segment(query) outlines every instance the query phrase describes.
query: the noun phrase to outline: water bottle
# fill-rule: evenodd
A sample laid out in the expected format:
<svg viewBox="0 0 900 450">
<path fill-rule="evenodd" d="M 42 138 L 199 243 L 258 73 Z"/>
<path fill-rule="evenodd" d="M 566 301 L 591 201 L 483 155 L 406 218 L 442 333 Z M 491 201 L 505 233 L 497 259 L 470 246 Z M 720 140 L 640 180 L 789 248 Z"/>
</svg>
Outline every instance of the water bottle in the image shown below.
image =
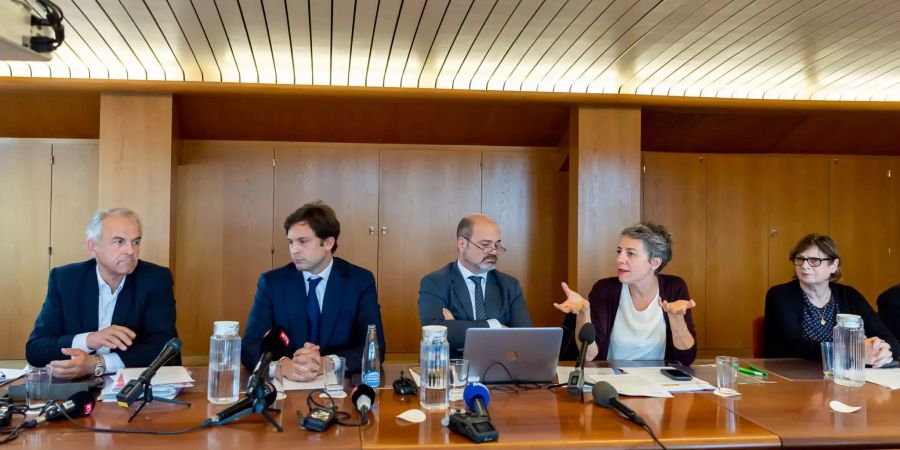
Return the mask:
<svg viewBox="0 0 900 450">
<path fill-rule="evenodd" d="M 214 326 L 214 332 L 210 339 L 209 367 L 208 380 L 208 400 L 215 404 L 228 404 L 236 402 L 239 396 L 241 341 L 239 333 L 239 322 L 231 321 L 215 321 Z"/>
<path fill-rule="evenodd" d="M 834 356 L 833 379 L 836 384 L 854 387 L 862 386 L 865 382 L 864 366 L 865 362 L 865 333 L 862 319 L 859 315 L 847 314 L 837 314 L 837 323 L 833 330 L 833 342 Z"/>
<path fill-rule="evenodd" d="M 449 381 L 448 377 L 449 363 L 449 345 L 447 339 L 447 327 L 438 325 L 423 326 L 423 335 L 420 347 L 420 369 L 419 373 L 420 381 L 420 406 L 426 410 L 446 410 L 448 406 Z"/>
<path fill-rule="evenodd" d="M 378 340 L 376 330 L 376 325 L 370 324 L 368 327 L 366 341 L 362 361 L 362 379 L 363 383 L 368 385 L 377 391 L 381 384 L 380 361 L 380 353 L 378 345 Z"/>
</svg>

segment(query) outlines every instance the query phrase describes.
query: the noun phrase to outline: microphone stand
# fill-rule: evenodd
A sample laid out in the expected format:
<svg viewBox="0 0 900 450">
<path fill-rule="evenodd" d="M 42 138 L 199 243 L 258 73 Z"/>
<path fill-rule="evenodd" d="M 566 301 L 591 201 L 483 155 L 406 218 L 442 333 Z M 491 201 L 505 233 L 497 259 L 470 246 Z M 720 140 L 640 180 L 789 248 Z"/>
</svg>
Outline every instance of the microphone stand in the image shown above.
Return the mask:
<svg viewBox="0 0 900 450">
<path fill-rule="evenodd" d="M 266 420 L 279 432 L 284 432 L 283 427 L 276 422 L 269 412 L 280 413 L 281 409 L 270 407 L 265 398 L 266 396 L 266 390 L 264 384 L 261 383 L 256 385 L 253 393 L 249 393 L 253 398 L 253 402 L 252 406 L 247 412 L 261 413 Z"/>
<path fill-rule="evenodd" d="M 191 403 L 175 399 L 155 398 L 152 390 L 152 386 L 149 381 L 141 381 L 141 387 L 143 392 L 142 401 L 138 408 L 129 416 L 128 420 L 129 424 L 143 408 L 149 403 L 155 400 L 161 402 L 191 407 Z"/>
</svg>

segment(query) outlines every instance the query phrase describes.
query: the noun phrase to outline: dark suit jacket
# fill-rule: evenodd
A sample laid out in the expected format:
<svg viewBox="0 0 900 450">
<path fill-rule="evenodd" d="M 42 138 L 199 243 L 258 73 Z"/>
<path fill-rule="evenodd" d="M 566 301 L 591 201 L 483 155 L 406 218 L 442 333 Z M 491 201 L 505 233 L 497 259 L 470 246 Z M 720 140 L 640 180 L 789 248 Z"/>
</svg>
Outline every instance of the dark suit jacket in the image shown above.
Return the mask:
<svg viewBox="0 0 900 450">
<path fill-rule="evenodd" d="M 465 343 L 466 330 L 470 328 L 489 328 L 487 320 L 473 320 L 474 314 L 471 298 L 465 281 L 457 265 L 456 260 L 446 266 L 423 277 L 420 283 L 418 306 L 421 325 L 442 325 L 447 327 L 449 347 L 453 357 L 461 356 Z M 502 324 L 508 327 L 530 327 L 532 323 L 519 282 L 515 278 L 493 269 L 488 274 L 485 287 L 485 304 L 487 317 L 496 319 Z M 455 320 L 443 320 L 442 308 L 447 308 L 453 315 Z"/>
<path fill-rule="evenodd" d="M 335 256 L 326 287 L 322 309 L 320 354 L 325 355 L 333 354 L 345 357 L 349 372 L 361 371 L 363 353 L 368 325 L 376 324 L 382 362 L 386 351 L 383 329 L 374 276 L 370 271 Z M 259 279 L 253 306 L 250 312 L 242 344 L 242 361 L 247 370 L 253 370 L 261 355 L 262 338 L 267 331 L 277 326 L 283 326 L 290 338 L 289 357 L 309 340 L 306 307 L 306 288 L 302 272 L 297 270 L 292 262 L 284 266 L 262 274 Z"/>
<path fill-rule="evenodd" d="M 879 317 L 895 337 L 900 336 L 900 283 L 888 289 L 877 297 L 877 304 Z M 900 354 L 900 349 L 896 349 L 892 348 L 891 350 L 895 355 Z"/>
<path fill-rule="evenodd" d="M 803 298 L 799 281 L 795 280 L 771 287 L 766 296 L 764 327 L 763 358 L 803 358 L 811 360 L 821 360 L 821 352 L 820 343 L 805 338 L 802 330 Z M 883 323 L 864 297 L 853 287 L 837 283 L 830 283 L 831 290 L 837 301 L 837 312 L 862 316 L 866 337 L 876 336 L 884 340 L 890 345 L 892 353 L 896 355 L 900 345 L 894 336 Z"/>
<path fill-rule="evenodd" d="M 616 277 L 602 279 L 596 282 L 588 296 L 591 310 L 591 321 L 595 328 L 598 353 L 594 360 L 607 360 L 611 335 L 620 302 L 622 284 Z M 685 316 L 685 321 L 689 331 L 695 339 L 695 344 L 690 348 L 681 351 L 674 346 L 668 315 L 663 311 L 666 333 L 665 360 L 678 360 L 685 365 L 690 365 L 696 357 L 697 350 L 695 326 L 692 320 L 692 311 L 688 310 Z M 685 281 L 681 278 L 673 275 L 659 274 L 658 281 L 660 298 L 669 301 L 691 299 Z M 573 330 L 577 339 L 578 330 Z"/>
<path fill-rule="evenodd" d="M 60 353 L 62 348 L 71 347 L 74 335 L 98 330 L 99 289 L 96 272 L 96 261 L 92 259 L 55 268 L 50 271 L 47 296 L 26 345 L 26 358 L 31 366 L 43 366 L 54 360 L 61 360 L 70 358 Z M 112 324 L 126 327 L 135 332 L 136 338 L 126 351 L 113 350 L 121 359 L 126 367 L 146 367 L 151 363 L 170 339 L 177 336 L 175 302 L 173 292 L 173 281 L 170 269 L 144 261 L 139 261 L 134 271 L 126 277 L 125 283 L 118 296 L 112 318 Z M 176 358 L 171 364 L 180 364 L 180 358 Z"/>
</svg>

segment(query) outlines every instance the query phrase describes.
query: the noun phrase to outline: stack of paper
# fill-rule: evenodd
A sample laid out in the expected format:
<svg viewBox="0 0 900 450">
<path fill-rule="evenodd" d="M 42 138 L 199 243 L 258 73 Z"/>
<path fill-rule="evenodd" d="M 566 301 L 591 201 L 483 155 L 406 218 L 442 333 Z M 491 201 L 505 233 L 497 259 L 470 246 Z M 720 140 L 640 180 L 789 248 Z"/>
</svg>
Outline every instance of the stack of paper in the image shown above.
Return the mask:
<svg viewBox="0 0 900 450">
<path fill-rule="evenodd" d="M 183 366 L 166 366 L 160 368 L 151 380 L 151 384 L 153 392 L 153 396 L 166 399 L 172 399 L 179 393 L 182 388 L 194 386 L 194 381 L 189 372 Z M 101 392 L 100 400 L 104 402 L 116 402 L 116 396 L 125 386 L 130 381 L 138 378 L 145 368 L 127 368 L 120 371 L 112 377 L 107 379 Z"/>
<path fill-rule="evenodd" d="M 886 387 L 893 390 L 900 388 L 900 369 L 895 368 L 887 369 L 879 369 L 865 369 L 865 381 Z"/>
<path fill-rule="evenodd" d="M 674 381 L 662 375 L 660 370 L 669 367 L 634 367 L 630 368 L 621 368 L 624 374 L 615 374 L 611 368 L 585 368 L 585 380 L 591 383 L 604 381 L 612 385 L 620 395 L 666 398 L 672 397 L 671 392 L 682 392 L 708 390 L 714 390 L 715 387 L 706 382 L 695 377 L 688 381 Z M 557 375 L 560 382 L 565 382 L 574 367 L 558 367 Z M 592 388 L 585 384 L 585 391 L 589 392 Z"/>
<path fill-rule="evenodd" d="M 0 386 L 10 383 L 22 377 L 27 370 L 8 369 L 2 368 L 0 371 Z"/>
<path fill-rule="evenodd" d="M 660 370 L 667 369 L 672 369 L 672 367 L 632 367 L 620 369 L 625 373 L 635 375 L 645 379 L 647 382 L 657 384 L 669 392 L 681 392 L 702 391 L 707 390 L 714 391 L 716 387 L 707 382 L 696 377 L 692 377 L 692 379 L 687 381 L 679 381 L 670 379 L 662 374 Z"/>
</svg>

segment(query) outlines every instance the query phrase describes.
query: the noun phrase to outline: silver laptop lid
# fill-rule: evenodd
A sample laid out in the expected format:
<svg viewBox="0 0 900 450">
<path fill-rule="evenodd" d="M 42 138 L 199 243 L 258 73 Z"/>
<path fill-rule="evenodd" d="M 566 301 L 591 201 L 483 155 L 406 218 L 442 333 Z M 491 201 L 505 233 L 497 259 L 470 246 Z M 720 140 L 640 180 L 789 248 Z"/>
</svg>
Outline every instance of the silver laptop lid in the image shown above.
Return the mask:
<svg viewBox="0 0 900 450">
<path fill-rule="evenodd" d="M 469 361 L 469 381 L 479 381 L 483 383 L 545 383 L 552 382 L 555 376 L 563 333 L 563 329 L 556 327 L 545 328 L 471 328 L 467 330 L 463 357 Z"/>
</svg>

